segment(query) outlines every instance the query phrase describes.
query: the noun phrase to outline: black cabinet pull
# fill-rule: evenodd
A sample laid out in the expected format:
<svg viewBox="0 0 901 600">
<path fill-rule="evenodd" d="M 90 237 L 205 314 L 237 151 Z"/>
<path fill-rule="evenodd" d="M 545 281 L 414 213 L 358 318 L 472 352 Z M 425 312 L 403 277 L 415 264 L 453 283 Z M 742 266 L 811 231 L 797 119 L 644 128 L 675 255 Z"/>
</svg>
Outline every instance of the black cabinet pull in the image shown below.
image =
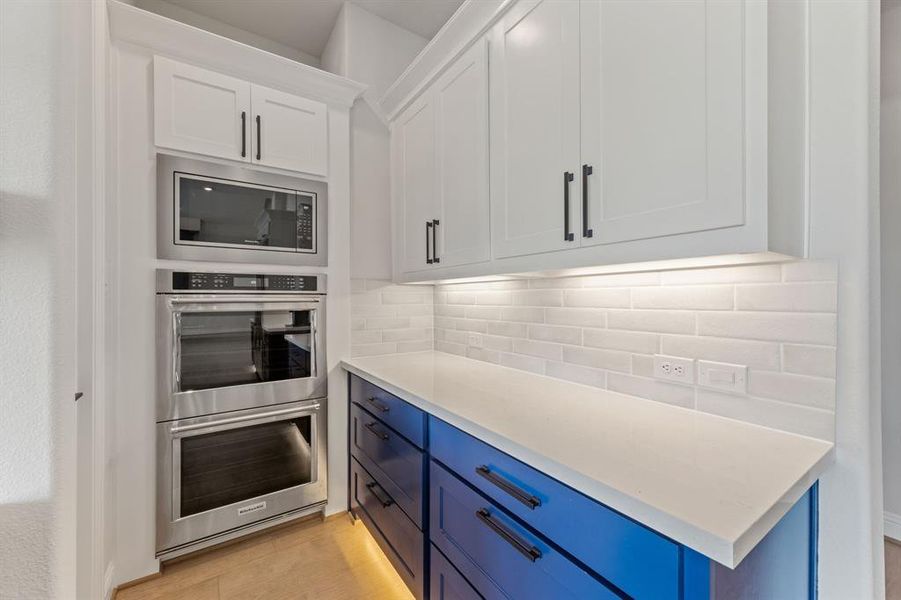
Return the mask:
<svg viewBox="0 0 901 600">
<path fill-rule="evenodd" d="M 487 509 L 481 508 L 475 512 L 478 519 L 486 525 L 512 546 L 518 552 L 532 562 L 536 561 L 542 557 L 540 550 L 522 540 L 512 531 L 502 524 L 495 521 L 491 516 Z"/>
<path fill-rule="evenodd" d="M 366 401 L 374 407 L 381 412 L 389 412 L 390 408 L 378 402 L 375 397 L 368 397 Z"/>
<path fill-rule="evenodd" d="M 261 115 L 256 115 L 257 137 L 256 160 L 261 160 Z"/>
<path fill-rule="evenodd" d="M 433 260 L 430 255 L 430 231 L 432 230 L 433 224 L 431 221 L 426 221 L 426 264 L 433 264 Z"/>
<path fill-rule="evenodd" d="M 570 202 L 569 198 L 570 184 L 574 179 L 574 174 L 568 171 L 564 173 L 564 241 L 574 241 L 574 234 L 570 230 Z"/>
<path fill-rule="evenodd" d="M 541 505 L 541 500 L 517 487 L 505 479 L 493 472 L 485 465 L 481 465 L 475 469 L 476 473 L 520 502 L 528 507 L 529 509 L 533 510 Z"/>
<path fill-rule="evenodd" d="M 246 156 L 246 112 L 242 110 L 241 117 L 241 129 L 242 127 L 241 138 L 242 147 L 241 154 L 242 158 Z"/>
<path fill-rule="evenodd" d="M 432 255 L 434 263 L 439 263 L 440 260 L 437 254 L 437 236 L 438 232 L 439 220 L 435 219 L 432 222 L 433 226 L 432 237 Z"/>
<path fill-rule="evenodd" d="M 381 498 L 376 492 L 376 488 L 379 487 L 376 482 L 371 482 L 365 485 L 370 492 L 382 506 L 383 508 L 387 508 L 394 504 L 394 500 L 389 497 L 386 499 Z"/>
<path fill-rule="evenodd" d="M 367 430 L 374 435 L 385 442 L 389 439 L 389 435 L 386 433 L 378 431 L 375 427 L 375 422 L 371 422 L 364 425 Z"/>
<path fill-rule="evenodd" d="M 589 238 L 593 237 L 593 230 L 589 228 L 588 199 L 588 178 L 593 172 L 593 167 L 584 163 L 582 166 L 582 217 L 583 237 Z"/>
</svg>

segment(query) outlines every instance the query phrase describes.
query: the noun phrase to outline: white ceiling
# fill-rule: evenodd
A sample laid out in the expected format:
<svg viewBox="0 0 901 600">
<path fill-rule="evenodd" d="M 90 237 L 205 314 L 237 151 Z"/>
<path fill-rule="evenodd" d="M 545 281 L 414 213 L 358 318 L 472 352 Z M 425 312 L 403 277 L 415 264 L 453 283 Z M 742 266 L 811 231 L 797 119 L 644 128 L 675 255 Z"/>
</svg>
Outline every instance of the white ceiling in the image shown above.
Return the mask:
<svg viewBox="0 0 901 600">
<path fill-rule="evenodd" d="M 172 4 L 279 43 L 316 57 L 321 55 L 344 0 L 167 0 Z M 352 0 L 355 4 L 393 23 L 428 39 L 433 36 L 461 4 L 463 0 Z"/>
</svg>

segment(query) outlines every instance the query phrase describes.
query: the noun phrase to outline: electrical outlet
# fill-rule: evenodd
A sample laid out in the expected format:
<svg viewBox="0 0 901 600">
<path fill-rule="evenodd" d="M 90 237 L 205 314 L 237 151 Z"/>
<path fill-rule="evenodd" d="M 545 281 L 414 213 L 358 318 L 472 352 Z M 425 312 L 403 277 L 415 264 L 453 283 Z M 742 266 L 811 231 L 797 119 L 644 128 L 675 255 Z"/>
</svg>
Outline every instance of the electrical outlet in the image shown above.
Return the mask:
<svg viewBox="0 0 901 600">
<path fill-rule="evenodd" d="M 654 355 L 654 378 L 686 384 L 693 384 L 695 380 L 694 365 L 694 360 L 689 358 L 676 357 L 663 355 Z"/>
<path fill-rule="evenodd" d="M 468 337 L 468 345 L 475 348 L 483 348 L 483 341 L 481 333 L 470 333 Z"/>
<path fill-rule="evenodd" d="M 747 392 L 747 366 L 699 360 L 698 365 L 698 385 L 708 388 L 743 394 Z"/>
</svg>

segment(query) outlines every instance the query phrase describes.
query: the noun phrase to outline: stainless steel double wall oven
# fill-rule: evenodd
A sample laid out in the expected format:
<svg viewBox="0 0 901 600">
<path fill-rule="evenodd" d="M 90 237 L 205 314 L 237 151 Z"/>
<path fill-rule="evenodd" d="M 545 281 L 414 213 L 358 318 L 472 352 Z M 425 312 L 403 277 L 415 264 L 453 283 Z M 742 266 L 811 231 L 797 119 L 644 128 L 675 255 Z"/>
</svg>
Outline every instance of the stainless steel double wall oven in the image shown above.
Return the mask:
<svg viewBox="0 0 901 600">
<path fill-rule="evenodd" d="M 157 272 L 157 557 L 168 558 L 322 508 L 327 490 L 326 443 L 325 277 L 275 274 L 197 273 L 162 270 Z"/>
</svg>

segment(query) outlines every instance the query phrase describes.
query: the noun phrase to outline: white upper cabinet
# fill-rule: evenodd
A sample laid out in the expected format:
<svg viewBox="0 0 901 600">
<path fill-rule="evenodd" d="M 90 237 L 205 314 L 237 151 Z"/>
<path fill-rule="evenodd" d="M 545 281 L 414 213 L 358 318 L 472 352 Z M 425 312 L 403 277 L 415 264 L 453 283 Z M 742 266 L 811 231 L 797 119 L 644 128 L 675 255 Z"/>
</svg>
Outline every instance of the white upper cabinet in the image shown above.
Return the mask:
<svg viewBox="0 0 901 600">
<path fill-rule="evenodd" d="M 587 184 L 587 226 L 580 233 L 583 244 L 606 244 L 741 225 L 745 217 L 745 70 L 743 47 L 745 35 L 744 9 L 741 1 L 669 0 L 607 0 L 600 2 L 589 0 L 581 2 L 581 113 L 583 185 Z"/>
<path fill-rule="evenodd" d="M 327 108 L 325 104 L 257 85 L 251 85 L 251 101 L 254 122 L 253 147 L 253 161 L 260 164 L 318 175 L 327 175 Z"/>
<path fill-rule="evenodd" d="M 438 213 L 435 154 L 435 111 L 431 95 L 423 95 L 395 121 L 391 138 L 392 148 L 392 176 L 396 209 L 395 231 L 400 234 L 397 245 L 402 270 L 406 272 L 420 271 L 428 268 L 433 264 L 434 240 L 434 223 Z"/>
<path fill-rule="evenodd" d="M 250 86 L 247 82 L 157 56 L 154 60 L 154 92 L 155 142 L 157 146 L 234 160 L 250 160 L 250 146 L 246 126 L 251 114 Z"/>
<path fill-rule="evenodd" d="M 579 2 L 555 0 L 524 0 L 519 2 L 495 24 L 490 33 L 490 90 L 492 247 L 495 258 L 547 252 L 579 246 L 575 233 L 579 228 L 577 204 L 579 185 L 574 173 L 579 163 Z"/>
<path fill-rule="evenodd" d="M 392 126 L 392 178 L 394 187 L 396 247 L 399 251 L 398 266 L 402 272 L 414 272 L 488 261 L 490 254 L 488 187 L 488 133 L 487 48 L 484 41 L 476 44 L 464 54 L 431 86 L 396 119 Z"/>
<path fill-rule="evenodd" d="M 323 176 L 327 175 L 327 108 L 325 104 L 264 87 L 218 73 L 157 56 L 154 60 L 154 114 L 155 144 L 160 147 Z"/>
<path fill-rule="evenodd" d="M 434 85 L 434 101 L 437 121 L 436 132 L 437 189 L 439 209 L 439 225 L 434 231 L 437 241 L 437 264 L 447 267 L 485 261 L 490 258 L 490 224 L 488 194 L 488 92 L 487 43 L 480 41 L 458 60 Z"/>
</svg>

